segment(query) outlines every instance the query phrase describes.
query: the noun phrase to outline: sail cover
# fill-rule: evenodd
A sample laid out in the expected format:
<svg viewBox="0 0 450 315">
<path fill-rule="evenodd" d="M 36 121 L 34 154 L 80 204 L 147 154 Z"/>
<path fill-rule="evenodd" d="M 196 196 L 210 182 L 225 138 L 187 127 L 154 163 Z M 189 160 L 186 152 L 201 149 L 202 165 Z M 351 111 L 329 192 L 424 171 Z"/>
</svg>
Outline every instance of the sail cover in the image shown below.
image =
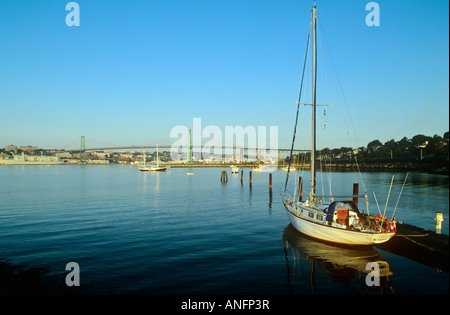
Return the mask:
<svg viewBox="0 0 450 315">
<path fill-rule="evenodd" d="M 355 212 L 359 215 L 360 213 L 356 205 L 353 201 L 335 201 L 337 202 L 332 202 L 329 206 L 327 210 L 327 216 L 326 220 L 329 221 L 333 221 L 333 219 L 335 211 L 342 210 L 347 210 Z"/>
</svg>

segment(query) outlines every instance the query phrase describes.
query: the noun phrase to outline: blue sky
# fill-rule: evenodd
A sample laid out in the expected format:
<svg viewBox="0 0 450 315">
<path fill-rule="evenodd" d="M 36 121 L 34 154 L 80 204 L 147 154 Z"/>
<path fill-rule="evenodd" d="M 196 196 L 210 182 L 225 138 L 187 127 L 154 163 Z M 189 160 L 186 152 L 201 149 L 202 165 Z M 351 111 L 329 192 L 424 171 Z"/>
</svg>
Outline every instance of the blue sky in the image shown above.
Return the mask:
<svg viewBox="0 0 450 315">
<path fill-rule="evenodd" d="M 313 1 L 287 0 L 133 0 L 129 1 L 79 0 L 80 27 L 69 27 L 65 24 L 67 0 L 5 0 L 0 2 L 0 148 L 10 144 L 55 148 L 78 147 L 81 134 L 103 143 L 118 145 L 139 145 L 167 139 L 173 126 L 182 125 L 191 128 L 194 116 L 201 118 L 203 127 L 214 125 L 225 131 L 225 126 L 278 126 L 279 147 L 289 147 L 292 137 L 301 70 Z M 380 9 L 380 26 L 368 27 L 365 22 L 367 1 L 353 0 L 343 1 L 321 0 L 317 2 L 319 21 L 318 56 L 319 60 L 318 103 L 333 103 L 323 116 L 320 107 L 318 147 L 365 146 L 371 141 L 377 139 L 383 142 L 421 134 L 442 136 L 449 128 L 449 1 L 415 1 L 391 0 L 377 1 Z M 297 147 L 307 148 L 309 144 L 310 107 L 302 107 Z M 308 101 L 311 87 L 307 83 L 304 100 Z"/>
</svg>

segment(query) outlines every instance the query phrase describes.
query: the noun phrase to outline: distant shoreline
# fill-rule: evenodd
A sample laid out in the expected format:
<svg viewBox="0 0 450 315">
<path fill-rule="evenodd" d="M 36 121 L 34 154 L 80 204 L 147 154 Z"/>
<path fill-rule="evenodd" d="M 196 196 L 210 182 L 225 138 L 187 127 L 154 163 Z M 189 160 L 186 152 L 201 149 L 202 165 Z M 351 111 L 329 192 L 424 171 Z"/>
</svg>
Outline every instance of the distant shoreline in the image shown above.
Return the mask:
<svg viewBox="0 0 450 315">
<path fill-rule="evenodd" d="M 406 159 L 389 159 L 377 160 L 361 161 L 357 163 L 354 161 L 341 161 L 337 162 L 335 161 L 327 166 L 334 170 L 350 170 L 358 171 L 358 164 L 360 172 L 393 171 L 414 171 L 433 174 L 444 175 L 449 176 L 449 161 L 448 157 L 437 157 L 435 158 L 428 158 L 420 160 Z"/>
<path fill-rule="evenodd" d="M 444 175 L 449 176 L 449 161 L 448 157 L 437 157 L 435 158 L 428 158 L 420 160 L 398 159 L 389 159 L 362 161 L 356 162 L 353 160 L 335 160 L 321 164 L 320 160 L 316 162 L 317 170 L 329 171 L 328 170 L 349 172 L 356 171 L 366 172 L 407 171 L 414 171 L 432 174 Z M 256 162 L 248 163 L 232 163 L 228 162 L 222 163 L 181 162 L 183 163 L 170 162 L 164 164 L 171 168 L 229 168 L 232 164 L 242 169 L 245 168 L 254 168 L 258 166 Z M 0 166 L 5 165 L 44 165 L 53 166 L 76 165 L 81 165 L 83 164 L 63 163 L 23 163 L 19 164 L 0 164 Z M 310 166 L 309 162 L 300 164 L 293 164 L 294 168 L 308 170 Z M 134 165 L 132 164 L 108 163 L 97 163 L 93 164 L 84 164 L 87 165 Z M 279 163 L 277 167 L 279 169 L 286 167 L 287 163 Z"/>
</svg>

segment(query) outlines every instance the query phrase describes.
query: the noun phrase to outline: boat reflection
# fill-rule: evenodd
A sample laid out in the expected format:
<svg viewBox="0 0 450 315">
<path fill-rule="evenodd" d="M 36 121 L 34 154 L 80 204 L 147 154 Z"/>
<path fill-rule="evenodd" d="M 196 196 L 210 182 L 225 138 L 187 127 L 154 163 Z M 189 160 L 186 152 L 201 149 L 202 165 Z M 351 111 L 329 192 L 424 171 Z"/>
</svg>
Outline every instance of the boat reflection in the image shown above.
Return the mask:
<svg viewBox="0 0 450 315">
<path fill-rule="evenodd" d="M 354 246 L 354 247 L 334 245 L 314 240 L 298 232 L 290 223 L 285 229 L 283 233 L 283 240 L 288 276 L 288 287 L 292 294 L 299 290 L 304 292 L 307 286 L 312 294 L 323 293 L 327 294 L 366 293 L 374 292 L 380 294 L 387 291 L 393 293 L 394 287 L 389 277 L 393 275 L 393 270 L 386 260 L 371 246 Z M 326 283 L 323 284 L 324 288 L 316 284 L 322 280 L 321 276 L 325 270 L 331 276 L 335 283 L 342 283 L 347 291 L 338 289 L 335 285 L 331 286 Z M 377 263 L 379 268 L 379 286 L 368 286 L 366 282 L 367 278 L 373 280 L 373 269 L 365 266 L 373 262 Z M 309 274 L 305 282 L 305 273 Z"/>
</svg>

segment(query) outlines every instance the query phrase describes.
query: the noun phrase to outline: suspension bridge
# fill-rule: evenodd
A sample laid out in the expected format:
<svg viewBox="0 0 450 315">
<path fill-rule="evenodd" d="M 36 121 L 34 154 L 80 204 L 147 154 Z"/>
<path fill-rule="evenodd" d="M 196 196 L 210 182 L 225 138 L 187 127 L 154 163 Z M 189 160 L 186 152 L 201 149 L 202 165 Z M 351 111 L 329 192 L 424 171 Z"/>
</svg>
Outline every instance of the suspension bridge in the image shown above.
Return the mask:
<svg viewBox="0 0 450 315">
<path fill-rule="evenodd" d="M 290 152 L 291 148 L 275 148 L 277 149 L 242 146 L 220 142 L 213 145 L 208 145 L 205 149 L 205 145 L 193 145 L 192 134 L 189 129 L 189 135 L 186 143 L 178 147 L 177 153 L 182 154 L 186 154 L 186 158 L 189 162 L 193 161 L 194 154 L 205 154 L 212 153 L 211 150 L 217 150 L 223 155 L 230 154 L 240 156 L 242 160 L 245 155 L 249 156 L 251 154 L 254 156 L 270 151 L 275 151 L 278 155 L 282 152 Z M 168 138 L 150 143 L 141 145 L 122 145 L 120 146 L 102 143 L 92 139 L 81 136 L 80 141 L 80 147 L 75 149 L 68 149 L 64 151 L 79 154 L 81 163 L 86 163 L 86 152 L 105 151 L 141 150 L 150 149 L 159 150 L 174 149 L 173 144 L 163 144 L 174 138 Z M 86 140 L 96 143 L 96 146 L 88 147 L 86 145 Z M 305 153 L 310 151 L 308 150 L 304 150 L 294 149 L 293 153 Z"/>
</svg>

